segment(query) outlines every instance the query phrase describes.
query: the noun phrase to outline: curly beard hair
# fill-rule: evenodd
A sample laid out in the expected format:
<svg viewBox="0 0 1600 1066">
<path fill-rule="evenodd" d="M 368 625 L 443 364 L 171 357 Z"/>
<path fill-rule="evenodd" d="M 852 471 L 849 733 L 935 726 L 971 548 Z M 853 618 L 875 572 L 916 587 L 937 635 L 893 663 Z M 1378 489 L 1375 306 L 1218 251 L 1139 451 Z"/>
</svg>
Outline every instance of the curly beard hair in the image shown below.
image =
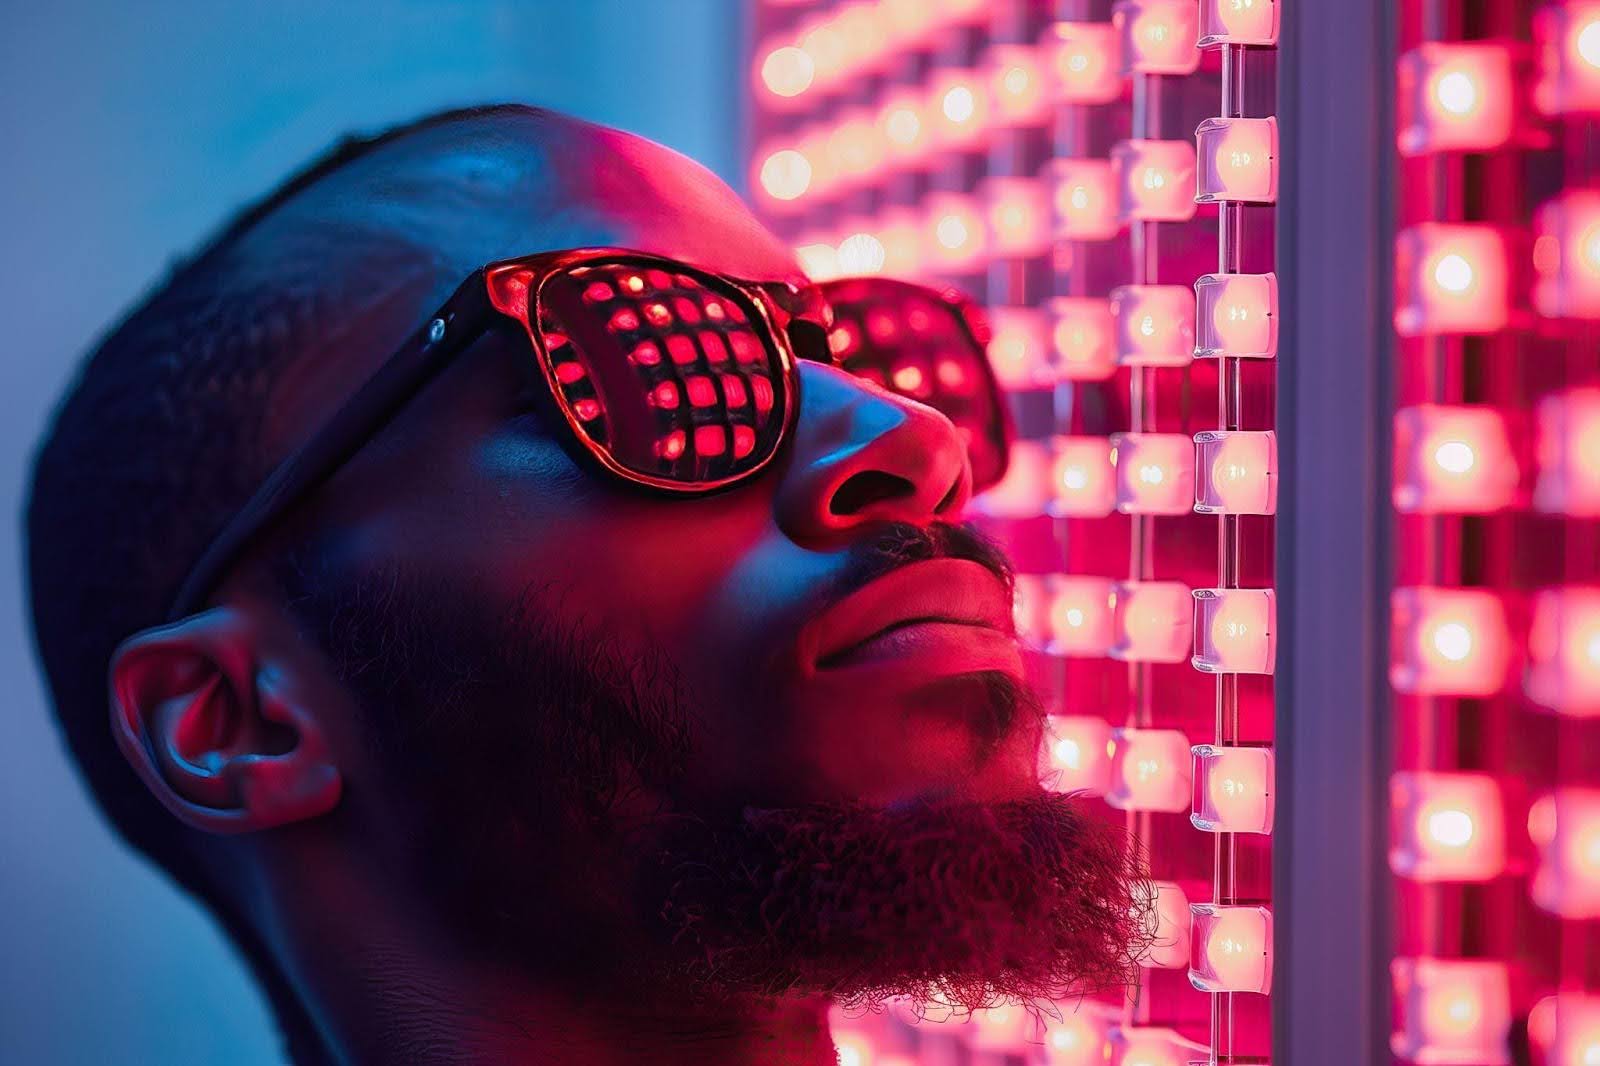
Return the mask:
<svg viewBox="0 0 1600 1066">
<path fill-rule="evenodd" d="M 699 825 L 679 832 L 651 872 L 645 899 L 660 899 L 661 927 L 684 961 L 680 975 L 707 994 L 826 995 L 851 1008 L 875 1008 L 891 997 L 970 1010 L 1005 1002 L 1061 999 L 1124 984 L 1133 978 L 1147 926 L 1136 874 L 1123 831 L 1091 818 L 1072 797 L 1043 793 L 1034 798 L 994 803 L 923 802 L 889 807 L 846 804 L 746 811 L 737 825 L 718 829 Z"/>
</svg>

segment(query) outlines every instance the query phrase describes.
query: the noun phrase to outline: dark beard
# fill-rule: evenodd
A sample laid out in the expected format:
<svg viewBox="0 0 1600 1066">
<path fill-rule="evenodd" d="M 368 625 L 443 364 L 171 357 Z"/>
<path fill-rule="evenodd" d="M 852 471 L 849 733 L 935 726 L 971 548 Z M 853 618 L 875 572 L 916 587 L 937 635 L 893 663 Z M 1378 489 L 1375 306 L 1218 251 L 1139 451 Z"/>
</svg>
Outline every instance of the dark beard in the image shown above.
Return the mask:
<svg viewBox="0 0 1600 1066">
<path fill-rule="evenodd" d="M 971 1010 L 1009 1000 L 1057 999 L 1124 984 L 1133 978 L 1145 926 L 1133 887 L 1137 881 L 1123 831 L 1093 820 L 1073 798 L 1043 792 L 1034 798 L 990 804 L 922 802 L 889 808 L 857 805 L 821 805 L 746 812 L 739 824 L 718 831 L 699 824 L 679 828 L 646 882 L 645 900 L 661 900 L 661 928 L 684 962 L 677 977 L 706 994 L 826 995 L 852 1007 L 875 1007 L 892 996 Z"/>
<path fill-rule="evenodd" d="M 826 804 L 719 815 L 679 813 L 665 800 L 690 756 L 691 703 L 663 655 L 622 651 L 617 641 L 552 626 L 548 590 L 530 588 L 503 619 L 481 619 L 457 596 L 385 573 L 349 582 L 296 568 L 291 603 L 327 649 L 369 719 L 364 724 L 400 800 L 385 816 L 405 829 L 415 858 L 410 874 L 448 926 L 480 953 L 568 986 L 643 983 L 674 996 L 713 999 L 810 994 L 870 1006 L 895 995 L 974 1008 L 1010 998 L 1056 997 L 1126 983 L 1144 932 L 1123 833 L 1093 820 L 1070 798 L 1045 793 L 992 805 L 939 799 L 896 805 Z M 984 716 L 997 736 L 1036 710 L 1014 686 L 989 683 Z"/>
</svg>

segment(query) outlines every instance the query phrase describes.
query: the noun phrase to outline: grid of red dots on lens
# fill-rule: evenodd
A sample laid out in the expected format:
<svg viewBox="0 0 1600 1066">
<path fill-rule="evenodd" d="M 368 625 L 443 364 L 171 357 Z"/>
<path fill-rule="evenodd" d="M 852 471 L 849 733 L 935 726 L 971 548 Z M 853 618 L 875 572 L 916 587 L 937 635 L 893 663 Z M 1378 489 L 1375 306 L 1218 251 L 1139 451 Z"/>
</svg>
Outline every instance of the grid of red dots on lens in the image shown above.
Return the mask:
<svg viewBox="0 0 1600 1066">
<path fill-rule="evenodd" d="M 624 360 L 645 402 L 654 413 L 650 450 L 655 467 L 646 473 L 704 481 L 730 476 L 757 460 L 777 430 L 782 382 L 773 356 L 751 321 L 753 314 L 738 296 L 717 290 L 691 273 L 626 262 L 576 266 L 546 285 L 571 284 L 579 289 L 582 313 L 599 325 L 608 358 Z M 557 381 L 585 432 L 599 445 L 621 449 L 591 374 L 595 352 L 580 349 L 546 300 L 542 325 Z"/>
</svg>

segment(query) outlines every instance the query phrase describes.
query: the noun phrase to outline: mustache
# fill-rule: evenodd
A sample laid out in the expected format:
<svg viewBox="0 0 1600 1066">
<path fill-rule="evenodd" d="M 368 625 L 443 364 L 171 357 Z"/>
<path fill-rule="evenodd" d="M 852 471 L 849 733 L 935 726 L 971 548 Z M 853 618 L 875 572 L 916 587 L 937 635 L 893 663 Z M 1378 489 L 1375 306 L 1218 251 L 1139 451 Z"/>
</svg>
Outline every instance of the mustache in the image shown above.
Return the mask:
<svg viewBox="0 0 1600 1066">
<path fill-rule="evenodd" d="M 869 583 L 913 563 L 941 559 L 956 559 L 974 562 L 986 567 L 1012 594 L 1015 586 L 1013 565 L 998 544 L 971 524 L 934 523 L 926 526 L 896 522 L 883 524 L 851 546 L 849 561 L 834 593 L 834 599 L 842 598 Z"/>
</svg>

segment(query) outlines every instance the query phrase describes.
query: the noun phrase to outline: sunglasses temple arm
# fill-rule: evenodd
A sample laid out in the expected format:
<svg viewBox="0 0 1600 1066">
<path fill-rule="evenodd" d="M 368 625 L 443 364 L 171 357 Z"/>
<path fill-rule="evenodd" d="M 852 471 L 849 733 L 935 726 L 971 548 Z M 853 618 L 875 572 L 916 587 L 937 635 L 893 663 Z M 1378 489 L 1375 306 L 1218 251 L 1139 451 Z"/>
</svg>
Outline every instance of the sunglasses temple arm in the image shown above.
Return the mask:
<svg viewBox="0 0 1600 1066">
<path fill-rule="evenodd" d="M 496 313 L 489 301 L 481 270 L 470 277 L 435 315 L 407 340 L 306 443 L 278 465 L 253 496 L 224 527 L 186 577 L 169 611 L 169 621 L 176 621 L 199 610 L 225 571 L 236 561 L 247 545 L 300 500 L 339 470 L 422 389 L 487 329 Z"/>
</svg>

